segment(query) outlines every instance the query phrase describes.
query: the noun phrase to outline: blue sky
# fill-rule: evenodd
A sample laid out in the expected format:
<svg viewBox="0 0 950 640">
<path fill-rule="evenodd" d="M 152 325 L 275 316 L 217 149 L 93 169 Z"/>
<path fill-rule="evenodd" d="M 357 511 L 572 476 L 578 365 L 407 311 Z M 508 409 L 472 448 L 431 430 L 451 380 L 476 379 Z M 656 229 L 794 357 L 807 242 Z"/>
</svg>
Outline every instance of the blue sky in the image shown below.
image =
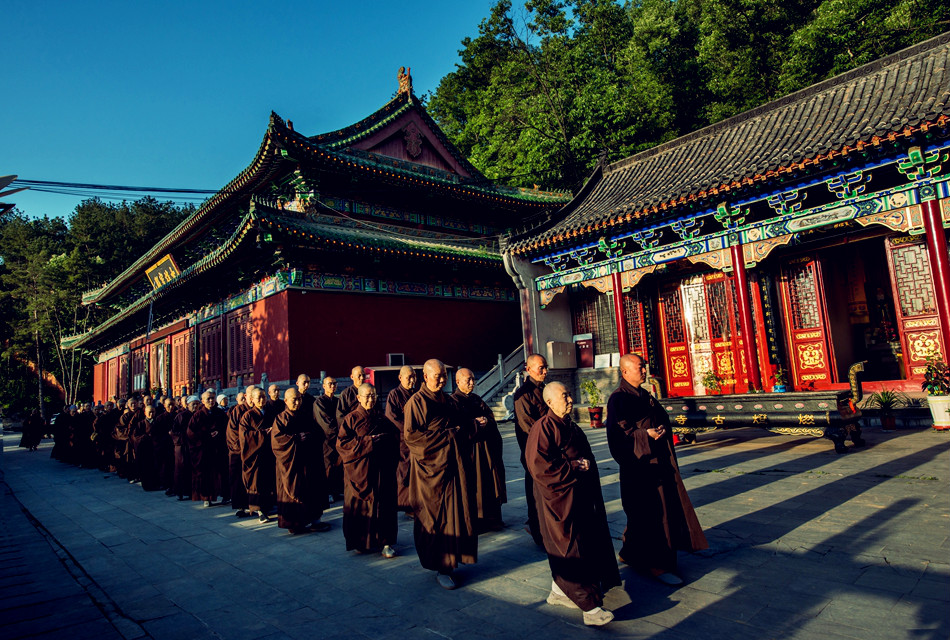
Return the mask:
<svg viewBox="0 0 950 640">
<path fill-rule="evenodd" d="M 263 137 L 271 110 L 294 122 L 295 129 L 308 136 L 336 129 L 362 118 L 387 102 L 397 88 L 396 73 L 400 66 L 410 66 L 417 96 L 434 90 L 442 76 L 454 70 L 463 37 L 475 37 L 479 22 L 488 15 L 492 0 L 375 2 L 361 0 L 300 2 L 189 2 L 4 0 L 0 3 L 2 79 L 0 114 L 0 175 L 16 174 L 22 179 L 119 185 L 219 189 L 250 163 Z M 8 199 L 29 215 L 68 216 L 82 198 L 24 191 Z"/>
</svg>

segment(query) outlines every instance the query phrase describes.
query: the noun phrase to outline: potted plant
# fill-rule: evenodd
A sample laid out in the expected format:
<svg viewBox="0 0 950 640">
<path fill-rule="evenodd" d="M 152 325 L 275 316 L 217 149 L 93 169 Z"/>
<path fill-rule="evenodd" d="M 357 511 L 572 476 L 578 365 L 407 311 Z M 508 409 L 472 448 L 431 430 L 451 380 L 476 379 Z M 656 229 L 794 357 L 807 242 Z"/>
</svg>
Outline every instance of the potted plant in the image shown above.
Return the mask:
<svg viewBox="0 0 950 640">
<path fill-rule="evenodd" d="M 934 353 L 927 358 L 927 363 L 921 387 L 928 395 L 928 403 L 933 419 L 933 429 L 938 430 L 950 430 L 950 369 L 940 354 Z"/>
<path fill-rule="evenodd" d="M 603 415 L 602 396 L 600 391 L 593 379 L 587 378 L 582 381 L 580 385 L 581 391 L 586 395 L 589 405 L 588 409 L 590 420 L 590 426 L 593 428 L 599 428 L 604 426 L 602 420 Z"/>
<path fill-rule="evenodd" d="M 907 405 L 907 399 L 905 395 L 899 392 L 885 389 L 883 389 L 868 396 L 865 407 L 878 410 L 881 422 L 882 431 L 886 432 L 890 432 L 894 431 L 896 424 L 896 417 L 893 411 Z"/>
<path fill-rule="evenodd" d="M 719 393 L 721 390 L 725 379 L 712 369 L 708 369 L 703 375 L 701 379 L 701 383 L 706 390 L 715 393 Z"/>
<path fill-rule="evenodd" d="M 787 382 L 784 369 L 781 365 L 778 365 L 774 372 L 774 383 L 772 392 L 777 393 L 783 393 L 788 391 Z"/>
</svg>

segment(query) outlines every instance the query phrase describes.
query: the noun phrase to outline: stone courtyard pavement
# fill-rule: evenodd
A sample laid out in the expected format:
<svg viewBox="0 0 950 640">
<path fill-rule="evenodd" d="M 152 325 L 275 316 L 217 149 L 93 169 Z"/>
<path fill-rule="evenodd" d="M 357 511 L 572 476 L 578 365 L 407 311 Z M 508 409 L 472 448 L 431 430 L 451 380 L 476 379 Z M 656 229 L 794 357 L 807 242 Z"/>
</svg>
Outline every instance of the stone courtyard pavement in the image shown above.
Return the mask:
<svg viewBox="0 0 950 640">
<path fill-rule="evenodd" d="M 696 444 L 678 448 L 683 476 L 712 547 L 705 553 L 679 556 L 685 586 L 675 590 L 622 568 L 623 586 L 608 593 L 605 604 L 618 618 L 602 630 L 583 627 L 580 613 L 544 603 L 551 582 L 546 559 L 523 530 L 525 515 L 521 470 L 511 422 L 504 424 L 509 500 L 504 511 L 508 529 L 480 537 L 479 563 L 461 569 L 462 586 L 452 593 L 438 588 L 433 574 L 420 568 L 412 546 L 411 521 L 400 519 L 399 556 L 393 560 L 345 553 L 338 504 L 324 516 L 334 527 L 329 533 L 292 537 L 272 524 L 235 519 L 229 507 L 208 508 L 149 492 L 102 472 L 69 467 L 49 459 L 49 440 L 37 454 L 16 447 L 20 435 L 7 433 L 0 458 L 2 514 L 0 525 L 0 638 L 133 639 L 343 638 L 498 639 L 609 637 L 722 640 L 777 638 L 946 639 L 950 636 L 950 434 L 921 430 L 865 431 L 868 447 L 837 456 L 829 441 L 780 436 L 746 429 L 703 435 Z M 609 456 L 604 431 L 585 429 L 597 456 L 616 549 L 625 523 L 619 499 L 617 466 Z"/>
</svg>

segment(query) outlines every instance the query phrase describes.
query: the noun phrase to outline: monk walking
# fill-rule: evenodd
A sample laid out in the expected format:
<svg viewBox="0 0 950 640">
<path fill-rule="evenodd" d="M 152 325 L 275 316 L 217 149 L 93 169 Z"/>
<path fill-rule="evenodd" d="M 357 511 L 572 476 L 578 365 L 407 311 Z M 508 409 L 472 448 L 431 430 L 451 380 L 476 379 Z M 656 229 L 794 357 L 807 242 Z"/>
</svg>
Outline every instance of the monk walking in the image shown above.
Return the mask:
<svg viewBox="0 0 950 640">
<path fill-rule="evenodd" d="M 377 400 L 376 390 L 371 384 L 363 383 L 358 390 L 358 407 L 345 417 L 340 427 L 336 446 L 343 464 L 344 479 L 343 531 L 347 549 L 363 553 L 380 550 L 384 558 L 393 558 L 396 554 L 393 548 L 397 538 L 396 467 L 398 460 L 399 433 L 391 423 L 373 410 Z"/>
<path fill-rule="evenodd" d="M 265 523 L 269 521 L 269 511 L 274 506 L 275 496 L 275 461 L 271 448 L 270 427 L 271 423 L 264 414 L 265 395 L 261 388 L 254 386 L 245 394 L 250 400 L 250 408 L 241 416 L 239 424 L 239 439 L 241 455 L 243 484 L 246 491 L 249 512 L 258 514 L 260 522 Z"/>
<path fill-rule="evenodd" d="M 404 437 L 410 453 L 410 498 L 415 515 L 414 532 L 415 547 L 423 567 L 437 572 L 438 583 L 445 589 L 456 589 L 457 583 L 453 574 L 459 563 L 474 564 L 477 560 L 477 535 L 474 528 L 474 506 L 469 489 L 470 458 L 467 452 L 471 444 L 472 428 L 463 425 L 454 402 L 442 390 L 446 383 L 446 371 L 443 362 L 433 359 L 426 362 L 423 369 L 424 385 L 405 405 Z"/>
<path fill-rule="evenodd" d="M 412 517 L 412 509 L 410 505 L 409 486 L 409 450 L 403 437 L 404 415 L 404 408 L 409 399 L 416 391 L 416 372 L 411 366 L 405 365 L 400 369 L 398 377 L 399 386 L 389 392 L 386 403 L 385 416 L 398 430 L 400 439 L 399 446 L 400 458 L 396 473 L 398 507 Z"/>
</svg>

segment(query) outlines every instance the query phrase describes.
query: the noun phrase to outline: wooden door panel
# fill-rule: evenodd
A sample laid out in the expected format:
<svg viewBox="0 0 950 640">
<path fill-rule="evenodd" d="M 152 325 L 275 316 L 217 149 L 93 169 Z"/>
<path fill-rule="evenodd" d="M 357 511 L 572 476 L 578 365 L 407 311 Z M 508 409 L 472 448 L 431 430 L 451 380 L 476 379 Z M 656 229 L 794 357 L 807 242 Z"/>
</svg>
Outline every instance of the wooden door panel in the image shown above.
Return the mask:
<svg viewBox="0 0 950 640">
<path fill-rule="evenodd" d="M 820 274 L 819 260 L 806 256 L 791 261 L 782 268 L 782 301 L 789 345 L 789 361 L 792 382 L 796 390 L 826 388 L 834 382 L 834 365 L 824 306 L 824 295 Z"/>
</svg>

